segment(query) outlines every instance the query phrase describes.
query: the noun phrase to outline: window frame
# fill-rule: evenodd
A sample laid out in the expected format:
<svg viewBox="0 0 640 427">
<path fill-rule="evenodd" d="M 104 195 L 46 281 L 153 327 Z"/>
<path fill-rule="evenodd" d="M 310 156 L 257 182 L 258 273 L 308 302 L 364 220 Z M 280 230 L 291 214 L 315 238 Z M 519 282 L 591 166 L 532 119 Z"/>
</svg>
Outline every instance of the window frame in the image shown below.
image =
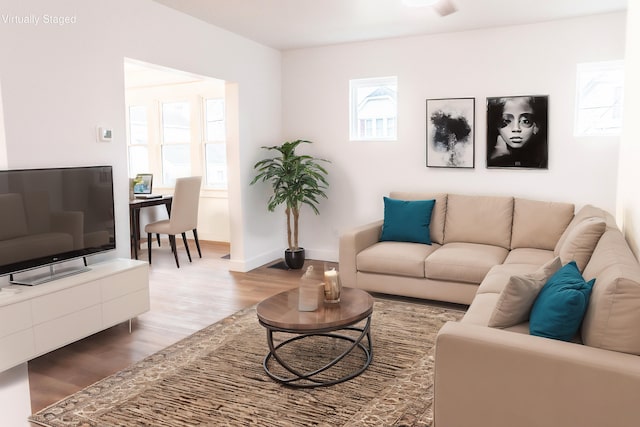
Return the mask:
<svg viewBox="0 0 640 427">
<path fill-rule="evenodd" d="M 206 99 L 221 99 L 226 103 L 226 94 L 225 85 L 220 85 L 209 86 L 206 81 L 197 83 L 177 85 L 161 85 L 151 88 L 147 87 L 128 92 L 126 101 L 127 141 L 127 157 L 129 173 L 134 175 L 138 172 L 132 167 L 129 147 L 137 146 L 141 144 L 131 144 L 130 126 L 130 108 L 145 106 L 147 111 L 149 169 L 142 172 L 154 173 L 154 192 L 163 193 L 171 190 L 175 184 L 164 182 L 163 160 L 162 155 L 163 146 L 189 144 L 190 150 L 190 175 L 203 175 L 202 195 L 213 197 L 226 197 L 228 193 L 228 172 L 224 184 L 213 186 L 207 185 L 205 148 L 206 130 L 206 110 L 205 105 Z M 163 125 L 162 119 L 163 113 L 161 105 L 174 102 L 188 102 L 190 113 L 190 140 L 185 142 L 164 142 Z M 216 142 L 225 145 L 225 152 L 228 144 L 225 131 L 225 139 Z M 226 128 L 226 111 L 225 113 L 225 130 Z"/>
<path fill-rule="evenodd" d="M 207 165 L 207 145 L 222 145 L 226 156 L 227 152 L 226 129 L 226 99 L 223 97 L 204 96 L 206 97 L 202 97 L 202 114 L 201 116 L 203 121 L 202 128 L 202 141 L 201 145 L 202 149 L 202 166 L 204 179 L 202 180 L 208 188 L 216 190 L 227 190 L 228 186 L 228 162 L 226 162 L 225 177 L 225 184 L 223 185 L 210 184 Z M 208 121 L 207 117 L 208 109 L 207 102 L 210 100 L 219 100 L 222 104 L 222 124 L 224 137 L 221 139 L 213 139 L 209 140 L 208 129 Z"/>
<path fill-rule="evenodd" d="M 387 76 L 385 77 L 361 78 L 349 80 L 349 141 L 398 141 L 398 80 L 397 76 Z M 361 117 L 359 113 L 360 105 L 370 94 L 361 99 L 358 91 L 368 88 L 373 88 L 372 93 L 379 89 L 388 86 L 395 86 L 395 98 L 393 107 L 395 115 L 376 117 Z M 377 120 L 383 120 L 383 135 L 377 135 Z M 389 130 L 389 124 L 391 121 L 394 125 L 390 134 Z"/>
<path fill-rule="evenodd" d="M 622 129 L 623 110 L 624 104 L 624 60 L 615 60 L 611 61 L 603 61 L 583 63 L 578 63 L 576 69 L 576 89 L 574 119 L 574 136 L 579 137 L 620 136 Z M 602 82 L 602 78 L 589 80 L 585 83 L 588 73 L 592 74 L 598 72 L 607 75 L 609 79 L 614 79 L 616 74 L 621 74 L 621 78 L 610 84 L 608 88 L 610 98 L 614 100 L 612 104 L 606 104 L 599 108 L 617 109 L 618 113 L 613 115 L 609 122 L 615 124 L 617 121 L 617 126 L 609 127 L 603 127 L 604 118 L 597 122 L 600 126 L 596 125 L 589 128 L 583 128 L 582 123 L 589 118 L 582 119 L 582 114 L 593 108 L 585 104 L 587 101 L 586 96 L 583 92 L 583 88 L 589 84 L 598 83 L 607 85 L 607 82 Z"/>
</svg>

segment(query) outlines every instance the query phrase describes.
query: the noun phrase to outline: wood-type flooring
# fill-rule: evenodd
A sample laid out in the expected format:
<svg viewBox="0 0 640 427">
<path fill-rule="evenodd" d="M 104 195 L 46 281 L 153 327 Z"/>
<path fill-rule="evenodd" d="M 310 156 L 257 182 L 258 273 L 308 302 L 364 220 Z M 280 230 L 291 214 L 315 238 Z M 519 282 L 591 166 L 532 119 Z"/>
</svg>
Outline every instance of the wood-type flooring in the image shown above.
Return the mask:
<svg viewBox="0 0 640 427">
<path fill-rule="evenodd" d="M 183 338 L 244 308 L 249 307 L 276 293 L 298 286 L 302 270 L 286 270 L 264 266 L 246 273 L 229 272 L 229 260 L 223 257 L 229 253 L 229 244 L 202 241 L 202 258 L 198 258 L 194 242 L 189 242 L 192 249 L 193 262 L 189 264 L 182 246 L 178 246 L 181 268 L 177 269 L 167 241 L 162 248 L 153 247 L 153 263 L 150 267 L 150 290 L 151 310 L 133 320 L 131 334 L 128 321 L 30 361 L 28 365 L 32 411 L 35 412 L 178 341 Z M 139 253 L 139 259 L 147 260 L 146 249 Z M 318 269 L 323 265 L 315 260 L 306 263 L 318 263 Z"/>
</svg>

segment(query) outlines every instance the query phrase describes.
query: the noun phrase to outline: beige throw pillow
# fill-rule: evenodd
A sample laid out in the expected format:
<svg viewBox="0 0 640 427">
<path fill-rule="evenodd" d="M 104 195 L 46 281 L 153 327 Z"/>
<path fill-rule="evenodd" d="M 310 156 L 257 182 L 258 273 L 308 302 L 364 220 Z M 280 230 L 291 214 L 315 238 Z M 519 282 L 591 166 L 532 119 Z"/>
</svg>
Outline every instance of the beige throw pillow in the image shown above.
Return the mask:
<svg viewBox="0 0 640 427">
<path fill-rule="evenodd" d="M 528 320 L 531 309 L 540 291 L 551 276 L 560 269 L 562 265 L 560 257 L 556 257 L 542 266 L 535 272 L 528 274 L 511 276 L 507 284 L 501 293 L 488 323 L 488 327 L 505 328 L 519 324 Z"/>
<path fill-rule="evenodd" d="M 568 263 L 574 259 L 580 272 L 584 271 L 599 240 L 606 228 L 606 223 L 604 219 L 593 217 L 585 219 L 574 226 L 559 249 L 559 255 L 563 264 Z"/>
</svg>

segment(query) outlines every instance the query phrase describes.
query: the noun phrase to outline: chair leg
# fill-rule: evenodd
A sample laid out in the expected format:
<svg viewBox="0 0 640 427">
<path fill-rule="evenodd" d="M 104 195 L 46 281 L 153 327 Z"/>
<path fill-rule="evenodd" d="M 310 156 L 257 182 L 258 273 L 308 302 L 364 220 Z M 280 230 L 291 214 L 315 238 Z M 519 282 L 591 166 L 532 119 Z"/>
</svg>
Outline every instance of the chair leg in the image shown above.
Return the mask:
<svg viewBox="0 0 640 427">
<path fill-rule="evenodd" d="M 158 245 L 158 247 L 161 247 L 160 234 L 156 234 L 157 241 Z"/>
<path fill-rule="evenodd" d="M 187 241 L 186 234 L 187 233 L 183 232 L 182 235 L 183 242 L 188 256 L 189 262 L 193 262 L 192 261 L 189 248 Z"/>
<path fill-rule="evenodd" d="M 193 233 L 199 256 L 201 259 L 202 257 L 202 256 L 199 242 L 197 234 L 197 230 L 196 229 L 192 229 Z"/>
<path fill-rule="evenodd" d="M 177 267 L 178 268 L 180 268 L 179 264 L 177 251 L 176 246 L 176 242 L 175 235 L 169 235 L 169 240 L 172 252 L 173 252 Z"/>
<path fill-rule="evenodd" d="M 148 233 L 147 238 L 148 260 L 149 264 L 151 264 L 152 252 L 152 246 L 151 242 L 152 238 L 152 234 L 150 233 Z"/>
</svg>

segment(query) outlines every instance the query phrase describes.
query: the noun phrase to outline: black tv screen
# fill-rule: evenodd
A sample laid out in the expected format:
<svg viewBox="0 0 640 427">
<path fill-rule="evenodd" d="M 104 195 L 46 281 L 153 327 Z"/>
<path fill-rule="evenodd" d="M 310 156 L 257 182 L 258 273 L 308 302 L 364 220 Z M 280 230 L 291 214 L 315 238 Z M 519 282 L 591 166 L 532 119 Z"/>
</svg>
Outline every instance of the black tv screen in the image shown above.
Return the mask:
<svg viewBox="0 0 640 427">
<path fill-rule="evenodd" d="M 61 168 L 9 170 L 0 171 L 0 275 L 5 275 L 115 249 L 115 229 L 112 166 L 91 166 Z"/>
</svg>

